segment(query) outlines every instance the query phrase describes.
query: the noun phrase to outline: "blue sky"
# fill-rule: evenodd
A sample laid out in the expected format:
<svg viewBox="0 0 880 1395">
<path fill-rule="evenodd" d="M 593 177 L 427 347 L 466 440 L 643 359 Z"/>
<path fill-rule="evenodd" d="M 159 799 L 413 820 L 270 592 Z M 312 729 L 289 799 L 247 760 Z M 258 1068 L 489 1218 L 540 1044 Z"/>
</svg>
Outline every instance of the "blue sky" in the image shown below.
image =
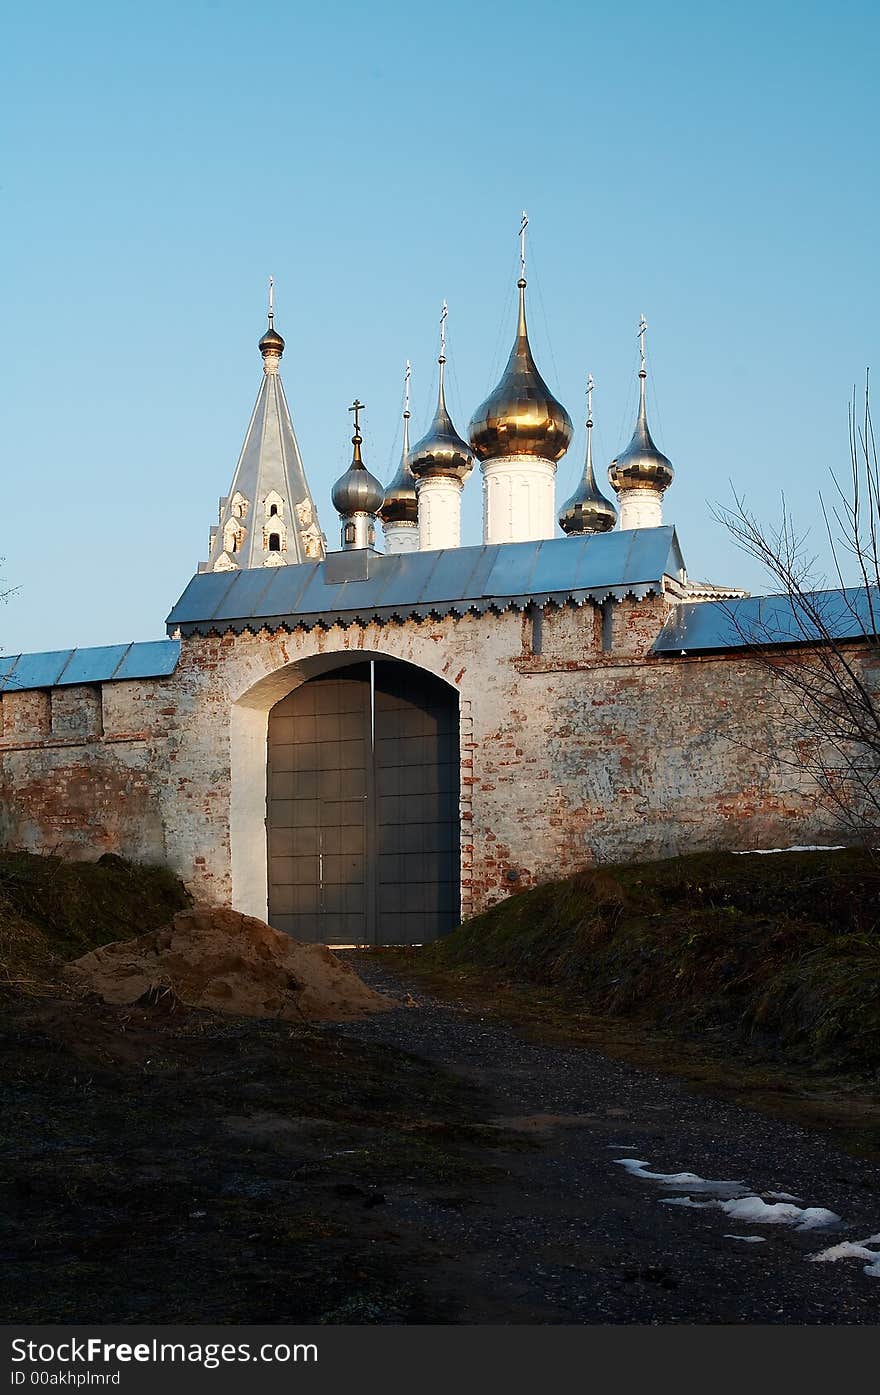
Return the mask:
<svg viewBox="0 0 880 1395">
<path fill-rule="evenodd" d="M 152 638 L 205 552 L 220 493 L 226 493 L 260 380 L 266 277 L 275 274 L 285 386 L 323 528 L 336 541 L 329 488 L 350 457 L 350 401 L 363 399 L 366 461 L 385 479 L 397 464 L 404 359 L 413 359 L 413 433 L 419 435 L 433 411 L 439 305 L 449 299 L 449 402 L 459 431 L 499 375 L 512 340 L 519 212 L 528 208 L 530 326 L 537 362 L 579 427 L 559 470 L 557 500 L 568 495 L 583 462 L 583 379 L 594 373 L 595 456 L 602 467 L 629 440 L 635 406 L 638 314 L 649 319 L 650 414 L 655 437 L 677 468 L 664 516 L 677 525 L 691 575 L 763 589 L 762 577 L 711 517 L 711 503 L 729 501 L 732 479 L 761 517 L 776 517 L 781 489 L 805 526 L 814 522 L 829 466 L 846 464 L 846 402 L 872 360 L 878 335 L 876 80 L 880 18 L 874 3 L 607 4 L 278 4 L 50 4 L 6 11 L 0 73 L 4 157 L 0 177 L 0 301 L 2 312 L 3 577 L 19 591 L 0 612 L 0 645 L 6 652 Z M 464 542 L 481 537 L 478 476 L 465 489 Z"/>
</svg>

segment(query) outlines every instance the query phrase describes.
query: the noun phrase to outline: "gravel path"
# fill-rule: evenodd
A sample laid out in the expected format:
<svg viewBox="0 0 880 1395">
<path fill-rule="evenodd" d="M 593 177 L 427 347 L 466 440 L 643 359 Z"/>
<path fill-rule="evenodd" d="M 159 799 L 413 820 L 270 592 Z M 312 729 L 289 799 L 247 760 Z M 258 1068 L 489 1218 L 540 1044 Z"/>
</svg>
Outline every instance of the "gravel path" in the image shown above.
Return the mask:
<svg viewBox="0 0 880 1395">
<path fill-rule="evenodd" d="M 424 1281 L 443 1283 L 465 1322 L 618 1323 L 720 1322 L 787 1323 L 874 1323 L 880 1320 L 880 1278 L 864 1275 L 864 1258 L 813 1264 L 808 1257 L 842 1241 L 863 1240 L 880 1232 L 880 1168 L 841 1153 L 820 1136 L 733 1105 L 690 1094 L 678 1081 L 608 1059 L 587 1048 L 535 1045 L 502 1024 L 437 1002 L 409 985 L 401 987 L 368 952 L 347 956 L 368 983 L 411 998 L 413 1005 L 340 1028 L 349 1036 L 422 1055 L 479 1084 L 488 1119 L 514 1127 L 539 1145 L 494 1156 L 508 1175 L 462 1194 L 427 1200 L 405 1184 L 389 1193 L 387 1219 L 410 1234 L 417 1233 L 442 1262 Z M 772 1204 L 771 1192 L 792 1194 L 803 1206 L 828 1208 L 843 1219 L 832 1228 L 808 1230 L 736 1220 L 718 1208 L 662 1204 L 665 1197 L 708 1199 L 693 1185 L 680 1188 L 630 1175 L 614 1158 L 644 1159 L 652 1171 L 737 1181 Z M 760 1244 L 729 1236 L 761 1236 Z"/>
</svg>

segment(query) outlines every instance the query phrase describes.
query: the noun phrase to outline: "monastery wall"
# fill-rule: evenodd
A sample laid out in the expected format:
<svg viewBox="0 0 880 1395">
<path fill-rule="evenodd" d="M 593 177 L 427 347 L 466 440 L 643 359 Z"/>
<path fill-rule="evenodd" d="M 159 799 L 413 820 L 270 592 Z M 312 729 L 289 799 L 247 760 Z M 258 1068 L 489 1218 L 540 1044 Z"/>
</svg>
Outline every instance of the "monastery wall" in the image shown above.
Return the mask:
<svg viewBox="0 0 880 1395">
<path fill-rule="evenodd" d="M 167 765 L 171 722 L 177 710 L 172 679 L 6 692 L 0 699 L 0 846 L 88 860 L 110 850 L 147 862 L 165 862 L 167 854 L 163 823 L 165 781 L 157 775 Z"/>
<path fill-rule="evenodd" d="M 646 656 L 669 608 L 664 598 L 591 606 L 306 632 L 186 638 L 176 672 L 168 678 L 4 694 L 0 732 L 0 838 L 4 846 L 90 858 L 109 850 L 143 861 L 168 861 L 198 898 L 265 915 L 265 736 L 269 708 L 298 684 L 341 663 L 382 656 L 408 661 L 447 681 L 460 693 L 463 914 L 470 915 L 515 890 L 591 863 L 658 857 L 697 850 L 837 841 L 833 819 L 789 765 L 772 757 L 784 741 L 775 719 L 776 697 L 767 677 L 740 653 L 708 658 Z"/>
</svg>

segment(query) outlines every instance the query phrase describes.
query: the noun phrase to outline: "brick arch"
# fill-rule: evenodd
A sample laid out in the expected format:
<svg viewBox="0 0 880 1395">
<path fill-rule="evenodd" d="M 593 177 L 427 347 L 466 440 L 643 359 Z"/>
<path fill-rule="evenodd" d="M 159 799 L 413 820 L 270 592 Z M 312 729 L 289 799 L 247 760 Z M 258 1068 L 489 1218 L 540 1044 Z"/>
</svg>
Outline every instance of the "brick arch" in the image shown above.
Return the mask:
<svg viewBox="0 0 880 1395">
<path fill-rule="evenodd" d="M 233 700 L 230 718 L 230 855 L 233 905 L 239 910 L 267 920 L 269 903 L 267 869 L 267 736 L 270 710 L 306 682 L 373 659 L 393 662 L 438 679 L 459 697 L 459 688 L 428 645 L 423 664 L 380 647 L 318 648 L 318 636 L 314 653 L 301 655 L 256 677 L 252 675 L 247 685 Z M 470 829 L 471 741 L 470 716 L 463 716 L 459 705 L 460 802 L 461 836 L 460 875 L 463 914 L 469 910 L 473 848 Z"/>
</svg>

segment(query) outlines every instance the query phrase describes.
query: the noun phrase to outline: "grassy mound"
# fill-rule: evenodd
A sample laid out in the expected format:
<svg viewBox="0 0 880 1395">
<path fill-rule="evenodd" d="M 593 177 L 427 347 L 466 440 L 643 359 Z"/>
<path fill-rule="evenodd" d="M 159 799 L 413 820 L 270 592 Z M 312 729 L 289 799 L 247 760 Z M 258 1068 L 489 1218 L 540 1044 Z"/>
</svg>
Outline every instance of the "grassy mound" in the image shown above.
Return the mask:
<svg viewBox="0 0 880 1395">
<path fill-rule="evenodd" d="M 832 852 L 762 855 L 700 854 L 657 863 L 588 870 L 506 900 L 425 951 L 425 960 L 439 970 L 496 977 L 499 982 L 551 989 L 584 1012 L 613 1017 L 627 1017 L 693 1037 L 714 1036 L 817 1069 L 871 1074 L 880 1071 L 880 861 L 855 849 Z"/>
<path fill-rule="evenodd" d="M 175 912 L 188 906 L 190 900 L 180 881 L 166 868 L 131 864 L 114 855 L 105 855 L 94 862 L 66 862 L 57 858 L 21 853 L 0 854 L 0 984 L 27 987 L 54 980 L 62 963 L 109 942 L 133 938 L 167 923 Z"/>
</svg>

